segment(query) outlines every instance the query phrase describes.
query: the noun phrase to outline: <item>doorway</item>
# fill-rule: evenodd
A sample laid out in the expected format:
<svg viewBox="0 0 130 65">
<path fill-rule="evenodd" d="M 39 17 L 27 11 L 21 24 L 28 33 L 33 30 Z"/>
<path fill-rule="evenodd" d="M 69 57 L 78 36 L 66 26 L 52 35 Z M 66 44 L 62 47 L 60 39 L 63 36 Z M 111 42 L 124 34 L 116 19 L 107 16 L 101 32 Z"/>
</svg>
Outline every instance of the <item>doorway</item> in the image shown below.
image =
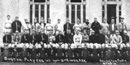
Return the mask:
<svg viewBox="0 0 130 65">
<path fill-rule="evenodd" d="M 113 4 L 115 5 L 111 4 L 109 5 L 108 3 L 107 8 L 107 23 L 110 24 L 111 24 L 111 18 L 114 18 L 115 20 L 115 24 L 116 22 L 116 6 L 118 5 Z"/>
</svg>

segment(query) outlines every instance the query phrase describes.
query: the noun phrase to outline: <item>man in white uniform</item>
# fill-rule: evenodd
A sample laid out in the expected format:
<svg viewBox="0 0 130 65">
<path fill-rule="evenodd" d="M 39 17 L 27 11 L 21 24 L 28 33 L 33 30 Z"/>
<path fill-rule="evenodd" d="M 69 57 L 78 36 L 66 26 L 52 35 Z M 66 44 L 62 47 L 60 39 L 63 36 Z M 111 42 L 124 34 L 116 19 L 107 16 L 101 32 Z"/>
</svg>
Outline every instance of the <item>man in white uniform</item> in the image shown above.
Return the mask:
<svg viewBox="0 0 130 65">
<path fill-rule="evenodd" d="M 51 32 L 55 33 L 54 32 L 54 28 L 53 24 L 52 24 L 50 19 L 48 19 L 48 23 L 46 24 L 45 29 L 46 33 L 49 34 Z"/>
<path fill-rule="evenodd" d="M 74 44 L 79 45 L 82 43 L 82 35 L 78 32 L 80 31 L 76 31 L 76 33 L 73 37 L 73 40 Z"/>
<path fill-rule="evenodd" d="M 7 21 L 4 22 L 3 26 L 3 30 L 4 34 L 6 32 L 11 32 L 11 27 L 12 21 L 10 15 L 7 15 Z"/>
<path fill-rule="evenodd" d="M 56 35 L 58 32 L 59 31 L 63 32 L 63 25 L 61 23 L 61 19 L 58 19 L 58 22 L 55 26 Z"/>
</svg>

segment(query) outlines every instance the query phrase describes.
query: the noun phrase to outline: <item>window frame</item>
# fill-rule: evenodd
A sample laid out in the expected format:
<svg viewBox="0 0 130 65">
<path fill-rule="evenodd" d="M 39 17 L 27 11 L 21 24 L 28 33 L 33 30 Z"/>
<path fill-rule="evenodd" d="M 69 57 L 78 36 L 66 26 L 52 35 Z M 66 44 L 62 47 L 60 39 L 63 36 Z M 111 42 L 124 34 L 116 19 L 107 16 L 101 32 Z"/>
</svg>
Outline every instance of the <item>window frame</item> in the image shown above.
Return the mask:
<svg viewBox="0 0 130 65">
<path fill-rule="evenodd" d="M 38 5 L 38 14 L 39 18 L 38 19 L 39 21 L 36 21 L 40 23 L 41 22 L 40 19 L 41 21 L 42 16 L 41 12 L 42 14 L 42 10 L 44 10 L 44 14 L 43 19 L 44 17 L 44 23 L 47 23 L 48 18 L 50 18 L 50 0 L 45 0 L 45 2 L 34 2 L 34 0 L 30 0 L 29 7 L 29 11 L 30 9 L 29 14 L 30 12 L 29 19 L 32 24 L 34 24 L 34 19 L 36 18 L 35 15 L 35 9 L 36 11 L 35 6 Z M 48 8 L 47 10 L 47 5 L 49 5 L 49 17 L 47 17 L 47 12 Z M 30 8 L 32 4 L 32 11 Z M 42 8 L 43 5 L 44 7 L 44 9 L 40 9 Z M 32 16 L 30 16 L 31 14 L 31 10 L 32 12 Z M 32 19 L 32 20 L 31 21 L 31 19 Z"/>
<path fill-rule="evenodd" d="M 70 19 L 70 23 L 74 24 L 77 23 L 78 16 L 77 15 L 78 13 L 77 12 L 79 11 L 77 10 L 77 6 L 79 6 L 80 5 L 80 20 L 82 24 L 84 22 L 84 18 L 86 18 L 86 0 L 81 0 L 81 2 L 71 2 L 71 0 L 66 0 L 66 18 L 69 18 Z M 75 6 L 75 12 L 74 12 L 76 16 L 75 16 L 75 21 L 74 22 L 72 21 L 72 7 L 73 5 Z M 67 5 L 69 8 L 68 8 L 68 14 L 67 14 Z M 84 13 L 84 10 L 85 10 L 85 14 L 83 14 Z M 85 9 L 83 8 L 85 6 Z M 68 15 L 68 17 L 67 16 Z M 84 17 L 85 16 L 85 17 Z"/>
</svg>

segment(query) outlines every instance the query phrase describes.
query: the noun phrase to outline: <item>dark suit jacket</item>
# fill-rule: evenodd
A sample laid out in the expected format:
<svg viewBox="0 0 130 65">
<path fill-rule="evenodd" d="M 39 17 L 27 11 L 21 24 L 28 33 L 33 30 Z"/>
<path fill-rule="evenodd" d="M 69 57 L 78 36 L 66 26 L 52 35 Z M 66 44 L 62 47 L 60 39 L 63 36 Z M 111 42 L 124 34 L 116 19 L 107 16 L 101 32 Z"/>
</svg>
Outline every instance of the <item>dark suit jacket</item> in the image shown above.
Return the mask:
<svg viewBox="0 0 130 65">
<path fill-rule="evenodd" d="M 30 43 L 31 42 L 30 37 L 32 37 L 28 34 L 24 34 L 23 36 L 22 34 L 21 42 L 24 43 Z"/>
<path fill-rule="evenodd" d="M 117 27 L 115 23 L 114 25 L 114 30 L 112 32 L 112 24 L 109 25 L 109 30 L 111 34 L 114 34 L 117 29 Z"/>
<path fill-rule="evenodd" d="M 3 43 L 11 43 L 12 39 L 12 36 L 10 35 L 5 35 L 3 38 Z"/>
<path fill-rule="evenodd" d="M 18 32 L 21 32 L 22 23 L 19 21 L 15 20 L 12 24 L 11 26 L 12 28 L 13 33 L 17 32 L 15 31 L 18 30 Z M 17 24 L 17 25 L 16 26 L 16 24 Z"/>
<path fill-rule="evenodd" d="M 98 43 L 98 36 L 96 35 L 90 35 L 89 40 L 90 43 Z"/>
<path fill-rule="evenodd" d="M 67 28 L 70 29 L 72 32 L 72 24 L 68 23 L 65 23 L 64 26 L 64 32 L 66 33 L 67 32 Z M 67 27 L 67 26 L 68 26 L 69 27 Z"/>
<path fill-rule="evenodd" d="M 98 38 L 98 43 L 101 44 L 105 43 L 105 35 L 101 34 L 98 34 L 97 40 Z"/>
<path fill-rule="evenodd" d="M 123 43 L 129 43 L 129 36 L 127 35 L 123 35 L 123 36 L 122 40 L 123 38 Z"/>
<path fill-rule="evenodd" d="M 48 41 L 48 36 L 45 34 L 41 34 L 40 37 L 40 41 L 44 43 L 47 43 Z"/>
<path fill-rule="evenodd" d="M 73 41 L 73 35 L 71 34 L 65 34 L 65 43 L 72 43 Z"/>
<path fill-rule="evenodd" d="M 59 35 L 56 36 L 56 43 L 60 42 L 64 42 L 64 35 L 59 34 Z"/>
</svg>

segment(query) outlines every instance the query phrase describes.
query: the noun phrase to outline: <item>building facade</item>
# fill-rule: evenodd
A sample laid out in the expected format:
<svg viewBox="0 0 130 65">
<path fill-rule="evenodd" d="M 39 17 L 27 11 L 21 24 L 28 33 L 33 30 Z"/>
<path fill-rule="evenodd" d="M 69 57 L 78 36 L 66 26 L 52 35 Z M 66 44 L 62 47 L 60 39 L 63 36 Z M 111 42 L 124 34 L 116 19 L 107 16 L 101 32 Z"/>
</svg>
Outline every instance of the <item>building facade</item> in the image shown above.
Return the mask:
<svg viewBox="0 0 130 65">
<path fill-rule="evenodd" d="M 84 22 L 87 17 L 91 23 L 92 21 L 93 23 L 94 18 L 97 18 L 100 23 L 102 23 L 103 18 L 106 18 L 108 23 L 110 23 L 110 18 L 113 17 L 115 18 L 117 24 L 118 22 L 119 24 L 120 18 L 121 16 L 125 18 L 124 20 L 127 24 L 128 22 L 127 26 L 129 29 L 130 31 L 130 25 L 129 21 L 130 13 L 130 0 L 0 0 L 0 24 L 3 24 L 4 21 L 6 21 L 6 17 L 7 15 L 11 15 L 11 19 L 14 20 L 14 19 L 17 15 L 24 25 L 24 19 L 28 19 L 32 24 L 36 18 L 37 22 L 40 22 L 41 18 L 45 18 L 44 19 L 46 23 L 49 17 L 50 18 L 53 24 L 57 23 L 57 19 L 61 19 L 62 23 L 64 24 L 66 22 L 66 18 L 69 18 L 72 24 L 73 23 L 74 23 L 78 20 L 76 19 L 80 19 L 82 23 Z M 1 39 L 3 35 L 2 28 L 3 27 L 0 27 L 0 35 Z M 2 40 L 1 41 L 2 43 Z"/>
</svg>

